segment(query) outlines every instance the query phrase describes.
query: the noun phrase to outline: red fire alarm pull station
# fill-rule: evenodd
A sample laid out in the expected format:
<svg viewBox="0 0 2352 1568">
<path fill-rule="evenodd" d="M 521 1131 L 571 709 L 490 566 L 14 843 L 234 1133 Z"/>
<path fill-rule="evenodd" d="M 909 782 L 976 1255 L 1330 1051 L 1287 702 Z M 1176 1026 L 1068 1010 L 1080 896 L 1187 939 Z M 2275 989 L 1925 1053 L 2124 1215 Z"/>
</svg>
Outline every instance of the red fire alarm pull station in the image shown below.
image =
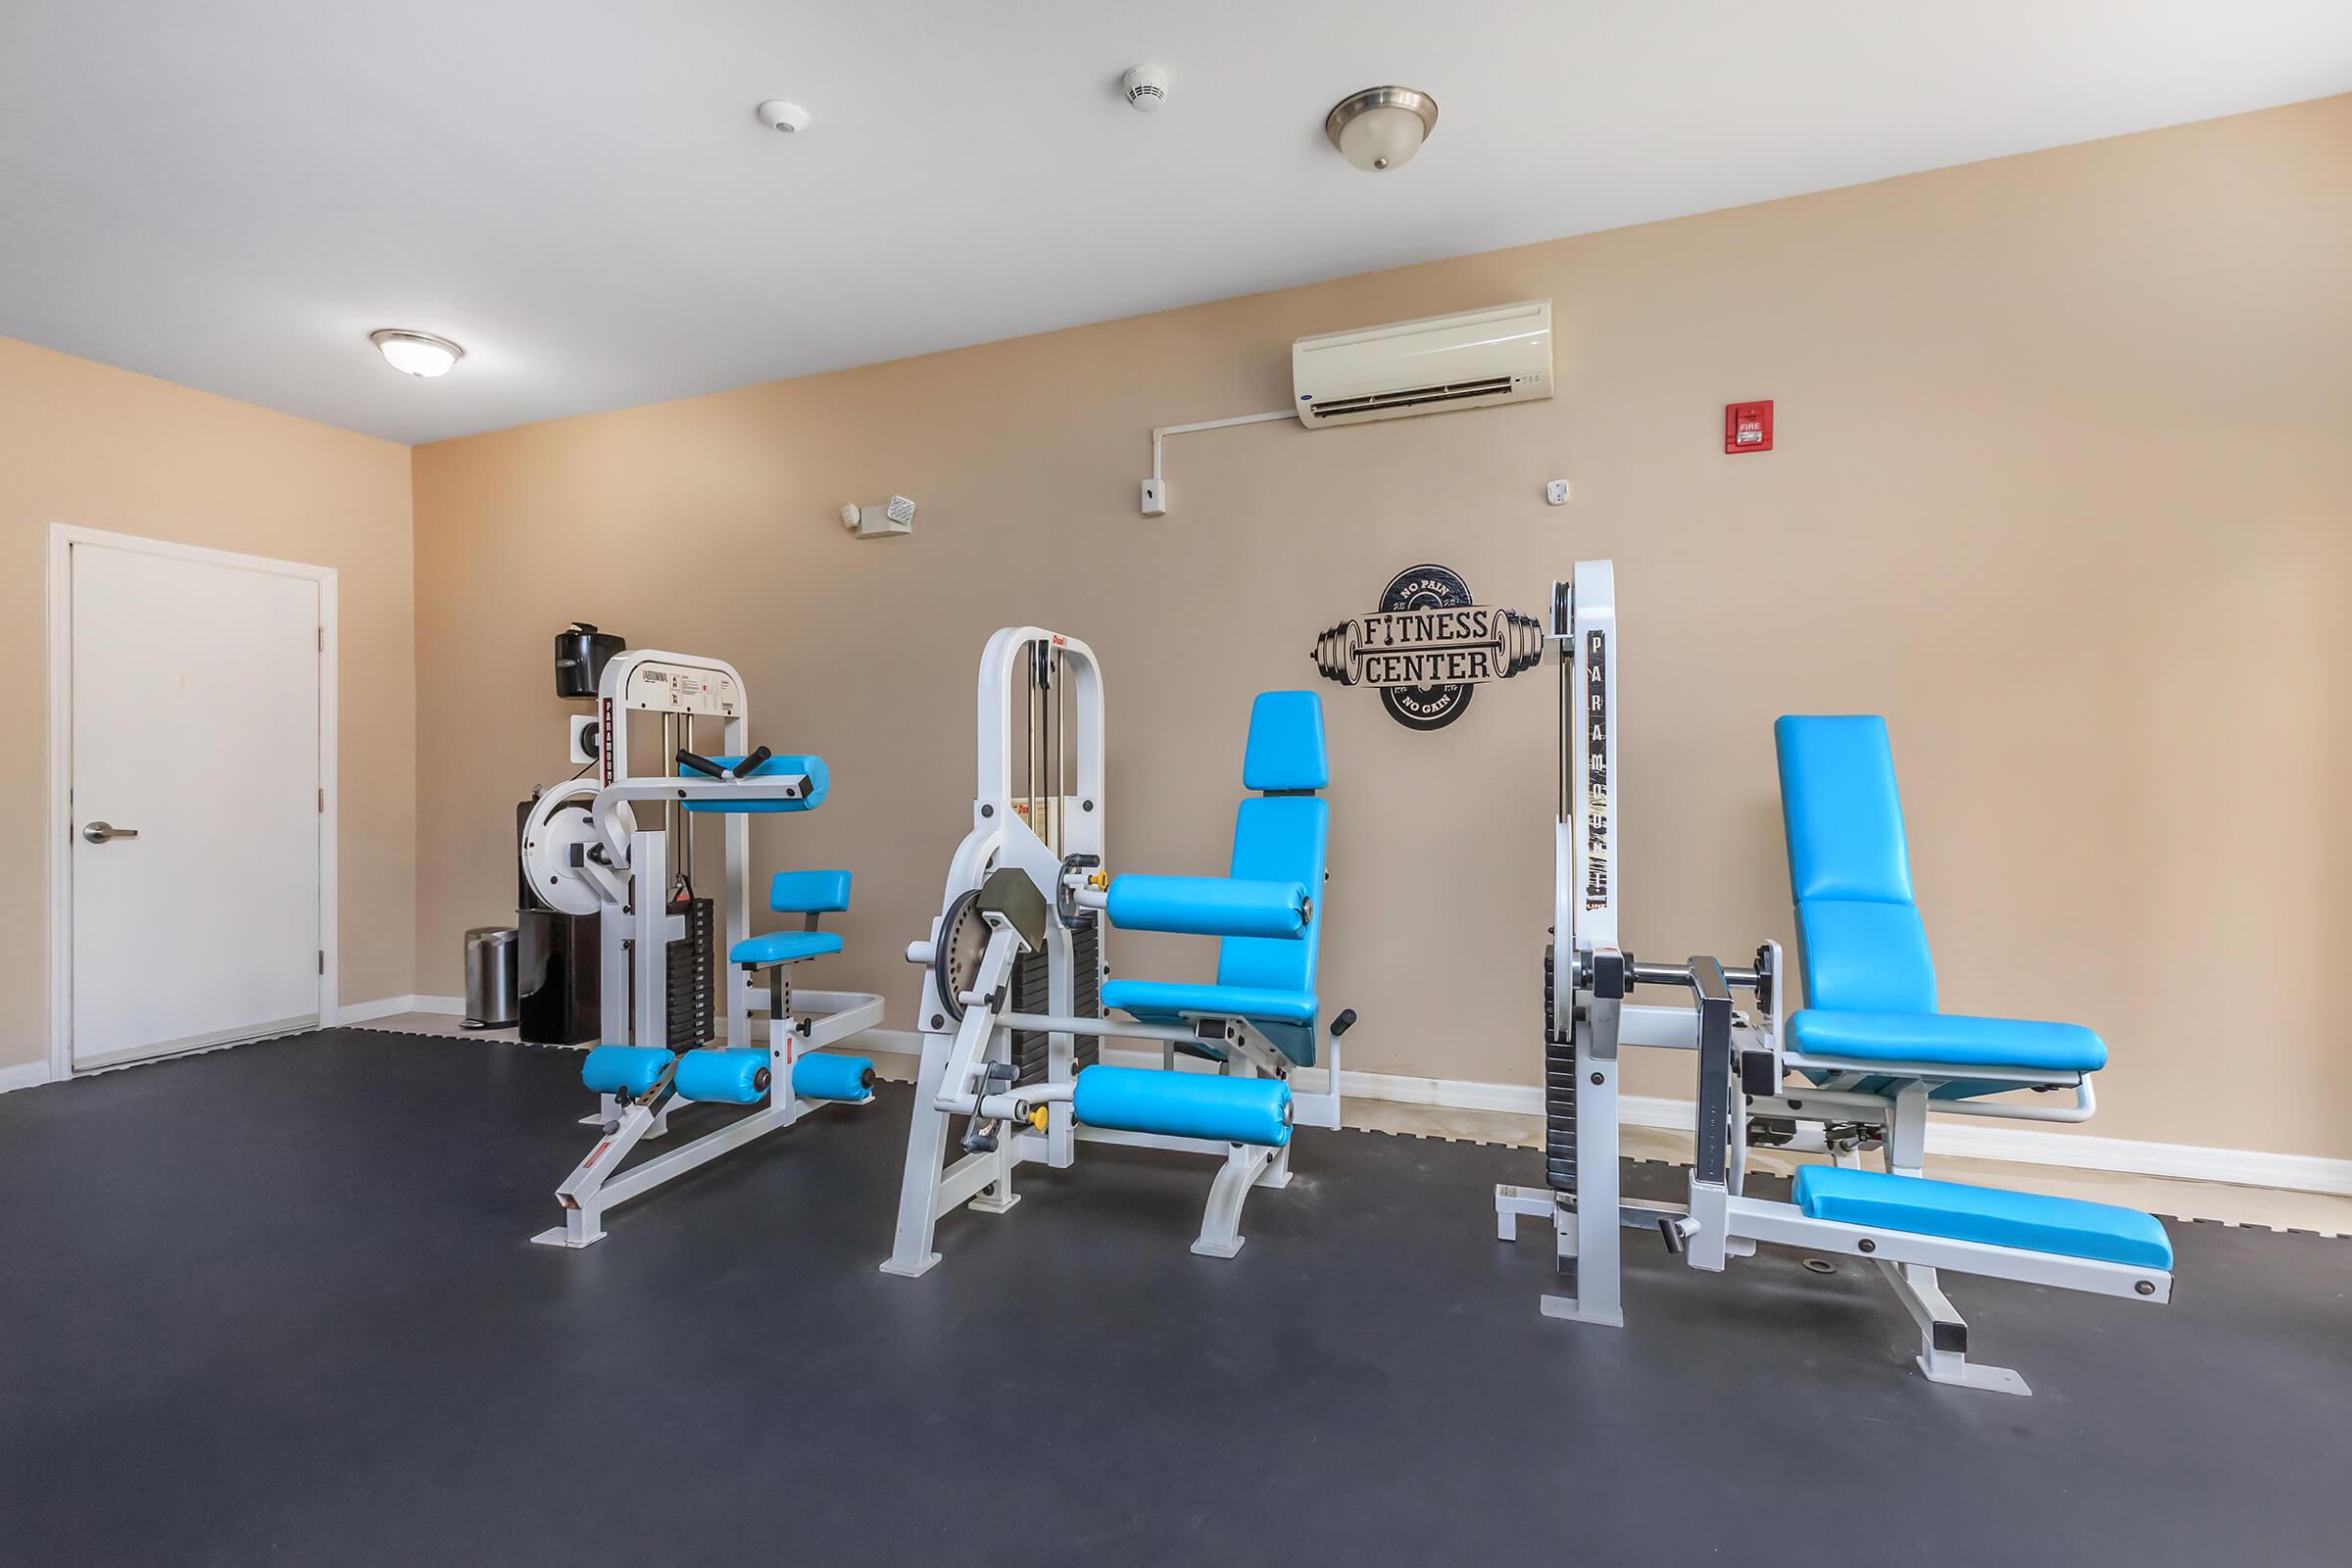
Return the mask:
<svg viewBox="0 0 2352 1568">
<path fill-rule="evenodd" d="M 1773 448 L 1774 434 L 1773 401 L 1766 401 L 1727 405 L 1725 411 L 1725 453 L 1730 454 L 1769 451 Z"/>
</svg>

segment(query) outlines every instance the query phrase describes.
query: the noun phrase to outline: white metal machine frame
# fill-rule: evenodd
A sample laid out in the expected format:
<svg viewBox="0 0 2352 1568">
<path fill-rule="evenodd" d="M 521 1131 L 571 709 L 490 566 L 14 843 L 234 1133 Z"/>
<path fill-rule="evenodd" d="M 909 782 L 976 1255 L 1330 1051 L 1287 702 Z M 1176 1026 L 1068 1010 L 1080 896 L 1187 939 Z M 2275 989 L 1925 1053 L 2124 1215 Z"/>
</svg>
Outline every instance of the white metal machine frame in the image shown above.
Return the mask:
<svg viewBox="0 0 2352 1568">
<path fill-rule="evenodd" d="M 1018 1201 L 1012 1174 L 1025 1161 L 1068 1169 L 1082 1141 L 1200 1153 L 1220 1160 L 1194 1252 L 1231 1257 L 1243 1245 L 1239 1219 L 1250 1190 L 1289 1185 L 1289 1149 L 1091 1126 L 1071 1114 L 1081 1038 L 1158 1044 L 1170 1071 L 1179 1046 L 1212 1045 L 1225 1056 L 1218 1069 L 1232 1076 L 1288 1076 L 1289 1058 L 1247 1020 L 1187 1014 L 1183 1026 L 1121 1021 L 1077 1012 L 1081 932 L 1092 932 L 1098 980 L 1109 970 L 1100 946 L 1105 931 L 1103 694 L 1099 662 L 1084 641 L 1032 625 L 997 630 L 983 650 L 977 688 L 978 765 L 972 826 L 950 861 L 941 914 L 906 956 L 924 968 L 920 1002 L 923 1047 L 893 1251 L 883 1271 L 915 1278 L 940 1261 L 933 1241 L 939 1218 L 962 1203 L 981 1213 L 1004 1213 Z M 1024 955 L 1042 952 L 1048 957 L 1048 1011 L 1011 1011 L 1007 1001 L 1013 964 Z M 1325 1095 L 1293 1095 L 1296 1124 L 1337 1127 L 1339 1065 L 1335 1039 Z M 1014 1031 L 1042 1031 L 1047 1050 L 1044 1081 L 1020 1084 L 1009 1044 Z M 945 1164 L 952 1117 L 970 1119 L 960 1159 Z M 1013 736 L 1016 708 L 1024 714 L 1019 752 Z"/>
<path fill-rule="evenodd" d="M 1546 958 L 1546 1188 L 1497 1185 L 1494 1201 L 1498 1238 L 1513 1242 L 1521 1216 L 1553 1222 L 1557 1267 L 1571 1289 L 1542 1298 L 1545 1316 L 1622 1327 L 1620 1232 L 1654 1231 L 1693 1267 L 1715 1272 L 1766 1243 L 1874 1261 L 1921 1330 L 1920 1370 L 1933 1381 L 2020 1394 L 2031 1392 L 2017 1372 L 1967 1360 L 1967 1325 L 1936 1282 L 1939 1268 L 2156 1303 L 2170 1299 L 2171 1274 L 2161 1270 L 1813 1218 L 1794 1205 L 1744 1194 L 1751 1116 L 1800 1124 L 1784 1146 L 1829 1152 L 1839 1164 L 1858 1164 L 1862 1150 L 1883 1147 L 1886 1168 L 1897 1175 L 1922 1175 L 1926 1120 L 1935 1089 L 1966 1077 L 1941 1064 L 1834 1061 L 1787 1050 L 1781 1034 L 1784 963 L 1778 943 L 1764 943 L 1751 968 L 1729 968 L 1704 956 L 1681 964 L 1642 964 L 1620 947 L 1617 631 L 1612 564 L 1587 561 L 1553 590 L 1550 629 L 1560 666 L 1560 784 L 1555 835 L 1554 944 Z M 1619 1061 L 1628 1046 L 1694 1052 L 1698 1071 L 1696 1126 L 1687 1200 L 1679 1204 L 1624 1198 L 1619 1191 Z M 2004 1080 L 2074 1093 L 2074 1103 L 2044 1107 L 1935 1100 L 1936 1111 L 2081 1121 L 2094 1103 L 2084 1075 L 2001 1069 Z M 1695 1006 L 1649 1006 L 1625 1000 L 1641 985 L 1687 990 Z M 1818 1075 L 1821 1088 L 1784 1087 L 1790 1070 Z M 1751 992 L 1753 1011 L 1735 1011 L 1734 989 Z M 1886 1093 L 1856 1089 L 1874 1079 Z"/>
<path fill-rule="evenodd" d="M 808 771 L 760 771 L 767 752 L 749 752 L 746 688 L 731 663 L 701 656 L 641 649 L 614 655 L 601 675 L 596 722 L 598 781 L 575 780 L 544 792 L 526 824 L 523 857 L 533 887 L 556 907 L 569 913 L 600 912 L 602 1036 L 608 1045 L 667 1046 L 669 1006 L 668 944 L 686 935 L 686 917 L 670 911 L 673 871 L 692 869 L 692 804 L 718 809 L 723 825 L 721 922 L 711 960 L 722 970 L 723 1042 L 732 1049 L 754 1046 L 754 993 L 748 971 L 727 956 L 750 933 L 750 814 L 740 808 L 758 802 L 803 802 L 815 784 Z M 793 1064 L 802 1056 L 880 1024 L 884 1001 L 878 994 L 791 990 L 779 982 L 768 994 L 769 1089 L 759 1109 L 623 1172 L 620 1167 L 639 1142 L 667 1135 L 670 1115 L 682 1102 L 667 1072 L 643 1096 L 601 1095 L 599 1111 L 581 1122 L 600 1129 L 601 1138 L 557 1191 L 564 1223 L 532 1237 L 536 1243 L 578 1249 L 602 1240 L 605 1211 L 835 1102 L 804 1099 L 793 1092 Z M 662 772 L 632 772 L 630 714 L 661 715 Z M 722 766 L 694 752 L 696 720 L 720 720 Z M 660 804 L 655 827 L 641 826 L 636 807 Z"/>
</svg>

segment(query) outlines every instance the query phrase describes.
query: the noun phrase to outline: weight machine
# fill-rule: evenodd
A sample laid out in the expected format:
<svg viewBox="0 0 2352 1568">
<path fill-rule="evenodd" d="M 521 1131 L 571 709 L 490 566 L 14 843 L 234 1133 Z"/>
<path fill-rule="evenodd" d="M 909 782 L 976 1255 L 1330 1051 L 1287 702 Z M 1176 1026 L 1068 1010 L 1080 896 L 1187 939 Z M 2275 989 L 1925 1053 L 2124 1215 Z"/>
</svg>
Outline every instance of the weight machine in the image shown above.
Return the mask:
<svg viewBox="0 0 2352 1568">
<path fill-rule="evenodd" d="M 816 910 L 847 908 L 849 873 L 786 873 L 776 878 L 770 906 L 805 913 L 807 931 L 755 936 L 750 929 L 750 818 L 816 808 L 830 788 L 823 759 L 750 748 L 744 683 L 729 663 L 697 656 L 639 650 L 610 657 L 597 683 L 597 712 L 577 743 L 600 773 L 543 791 L 523 828 L 522 864 L 532 891 L 564 913 L 599 912 L 602 1041 L 583 1061 L 583 1084 L 600 1094 L 597 1143 L 558 1191 L 564 1222 L 532 1240 L 576 1249 L 602 1240 L 604 1211 L 832 1102 L 871 1103 L 872 1064 L 863 1058 L 812 1054 L 880 1023 L 883 999 L 866 993 L 792 989 L 785 966 L 841 948 L 839 936 L 814 931 Z M 673 1111 L 693 1103 L 757 1107 L 697 1139 L 625 1170 L 619 1168 L 639 1143 L 666 1136 Z M 722 815 L 721 892 L 715 900 L 697 891 L 694 867 L 694 817 Z M 652 774 L 633 770 L 631 715 L 659 715 L 662 763 Z M 766 976 L 765 1042 L 755 1040 L 753 979 Z M 699 721 L 720 725 L 722 752 L 709 757 L 694 750 Z M 641 825 L 639 808 L 658 807 L 652 827 Z"/>
<path fill-rule="evenodd" d="M 1621 1327 L 1621 1233 L 1651 1230 L 1693 1267 L 1715 1272 L 1766 1243 L 1874 1261 L 1921 1330 L 1920 1369 L 1930 1380 L 2027 1395 L 2017 1372 L 1968 1361 L 1968 1326 L 1937 1284 L 1942 1269 L 2148 1301 L 2170 1299 L 2172 1250 L 2160 1221 L 2131 1209 L 1926 1179 L 1922 1172 L 1928 1110 L 2074 1121 L 2089 1114 L 2088 1073 L 2106 1060 L 2097 1036 L 2073 1026 L 1937 1013 L 1932 965 L 1914 903 L 1884 722 L 1872 717 L 1783 718 L 1775 728 L 1809 1007 L 1783 1022 L 1786 987 L 1780 945 L 1767 940 L 1744 968 L 1699 955 L 1680 963 L 1642 963 L 1620 945 L 1618 650 L 1613 568 L 1589 561 L 1553 589 L 1549 635 L 1559 650 L 1559 736 L 1553 936 L 1544 964 L 1546 1187 L 1496 1186 L 1497 1236 L 1512 1242 L 1519 1217 L 1550 1219 L 1564 1291 L 1542 1298 L 1545 1316 Z M 1619 1192 L 1619 1062 L 1629 1046 L 1690 1051 L 1696 1065 L 1694 1148 L 1684 1203 L 1628 1199 Z M 1828 1152 L 1835 1163 L 1800 1166 L 1790 1202 L 1764 1200 L 1744 1191 L 1750 1140 Z M 1991 1103 L 1984 1097 L 2018 1089 L 2075 1093 L 2073 1105 Z M 1628 1001 L 1642 986 L 1686 993 L 1690 1005 L 1662 1007 Z M 1864 1149 L 1884 1150 L 1885 1172 L 1859 1168 Z"/>
<path fill-rule="evenodd" d="M 1287 1186 L 1292 1125 L 1338 1125 L 1337 1044 L 1354 1013 L 1333 1019 L 1325 1091 L 1297 1093 L 1292 1073 L 1316 1061 L 1319 1035 L 1314 981 L 1327 821 L 1320 700 L 1308 692 L 1262 693 L 1254 704 L 1243 783 L 1254 792 L 1238 811 L 1230 877 L 1116 876 L 1106 870 L 1102 675 L 1093 650 L 1077 639 L 1032 626 L 1000 629 L 985 647 L 977 684 L 978 773 L 971 828 L 951 859 L 941 914 L 906 956 L 923 968 L 919 1011 L 924 1043 L 893 1252 L 884 1271 L 917 1277 L 939 1260 L 933 1243 L 939 1218 L 960 1204 L 998 1214 L 1017 1203 L 1012 1176 L 1025 1161 L 1070 1168 L 1081 1141 L 1204 1153 L 1220 1161 L 1194 1252 L 1228 1257 L 1241 1248 L 1240 1213 L 1250 1190 Z M 1221 936 L 1217 984 L 1109 981 L 1102 937 L 1107 926 Z M 1103 1041 L 1137 1042 L 1159 1049 L 1157 1069 L 1102 1063 Z M 950 1124 L 959 1120 L 961 1157 L 947 1163 Z M 1205 1062 L 1208 1070 L 1182 1070 L 1179 1058 Z"/>
</svg>

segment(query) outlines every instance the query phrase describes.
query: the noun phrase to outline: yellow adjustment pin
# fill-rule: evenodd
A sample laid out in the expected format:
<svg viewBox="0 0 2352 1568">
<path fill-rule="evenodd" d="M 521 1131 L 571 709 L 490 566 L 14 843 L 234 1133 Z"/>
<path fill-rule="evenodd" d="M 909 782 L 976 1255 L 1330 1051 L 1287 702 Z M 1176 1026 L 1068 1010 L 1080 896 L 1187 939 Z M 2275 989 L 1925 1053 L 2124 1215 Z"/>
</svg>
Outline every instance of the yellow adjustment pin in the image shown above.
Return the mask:
<svg viewBox="0 0 2352 1568">
<path fill-rule="evenodd" d="M 1032 1107 L 1026 1119 L 1031 1126 L 1041 1132 L 1047 1130 L 1049 1121 L 1049 1105 L 1041 1103 Z"/>
<path fill-rule="evenodd" d="M 1102 892 L 1106 891 L 1112 879 L 1111 874 L 1106 871 L 1096 871 L 1087 877 L 1086 884 L 1095 891 Z"/>
</svg>

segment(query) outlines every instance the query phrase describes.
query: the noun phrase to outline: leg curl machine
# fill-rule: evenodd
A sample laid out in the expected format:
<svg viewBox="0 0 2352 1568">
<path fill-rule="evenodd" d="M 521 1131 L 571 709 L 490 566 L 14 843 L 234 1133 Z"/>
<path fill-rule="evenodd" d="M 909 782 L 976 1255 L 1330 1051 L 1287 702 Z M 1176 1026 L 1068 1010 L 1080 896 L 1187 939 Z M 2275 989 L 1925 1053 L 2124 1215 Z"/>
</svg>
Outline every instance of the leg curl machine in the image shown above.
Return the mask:
<svg viewBox="0 0 2352 1568">
<path fill-rule="evenodd" d="M 951 860 L 942 914 L 906 956 L 923 968 L 919 1014 L 924 1040 L 893 1253 L 883 1270 L 915 1277 L 934 1265 L 937 1221 L 959 1204 L 999 1214 L 1017 1202 L 1012 1174 L 1025 1161 L 1069 1168 L 1080 1141 L 1205 1153 L 1220 1161 L 1194 1252 L 1230 1257 L 1241 1248 L 1240 1211 L 1252 1187 L 1286 1187 L 1292 1125 L 1338 1126 L 1338 1039 L 1354 1020 L 1350 1010 L 1332 1020 L 1326 1092 L 1296 1094 L 1291 1073 L 1316 1063 L 1319 1032 L 1315 975 L 1329 807 L 1317 794 L 1328 782 L 1319 699 L 1309 692 L 1265 692 L 1253 704 L 1244 780 L 1228 878 L 1116 876 L 1104 868 L 1103 703 L 1100 666 L 1087 644 L 1038 627 L 999 630 L 985 648 L 978 682 L 979 765 L 972 827 Z M 1216 984 L 1105 980 L 1104 926 L 1220 936 Z M 1137 1041 L 1160 1048 L 1158 1069 L 1102 1063 L 1102 1041 Z M 960 1157 L 946 1163 L 950 1121 L 961 1121 Z M 1213 1062 L 1213 1070 L 1179 1070 L 1179 1055 Z"/>
<path fill-rule="evenodd" d="M 597 1143 L 558 1190 L 564 1222 L 531 1240 L 576 1250 L 604 1239 L 604 1211 L 830 1103 L 871 1104 L 873 1072 L 867 1059 L 813 1053 L 880 1023 L 883 1000 L 874 994 L 792 990 L 787 966 L 842 949 L 841 937 L 815 928 L 819 912 L 848 909 L 852 874 L 839 870 L 781 873 L 771 883 L 770 908 L 803 915 L 803 929 L 754 935 L 749 928 L 749 821 L 754 814 L 813 810 L 825 798 L 830 780 L 822 758 L 778 756 L 747 747 L 748 710 L 741 677 L 723 661 L 642 650 L 612 658 L 600 679 L 593 751 L 601 778 L 573 780 L 543 793 L 525 825 L 521 858 L 533 889 L 564 913 L 600 912 L 602 1043 L 584 1058 L 582 1082 L 600 1095 Z M 723 814 L 724 976 L 713 976 L 712 901 L 695 894 L 692 818 L 706 812 Z M 686 1103 L 750 1107 L 750 1113 L 625 1171 L 619 1168 L 640 1142 L 664 1137 L 673 1112 Z M 633 712 L 662 717 L 662 771 L 632 772 L 630 721 Z M 693 751 L 696 722 L 713 719 L 722 724 L 722 756 Z M 766 1043 L 755 1041 L 752 983 L 765 976 Z M 657 827 L 639 825 L 638 806 L 660 806 Z M 710 998 L 723 991 L 724 1022 L 714 1031 Z"/>
<path fill-rule="evenodd" d="M 1968 1360 L 1968 1326 L 1937 1284 L 1941 1269 L 2160 1303 L 2170 1299 L 2172 1246 L 2159 1220 L 2120 1207 L 1926 1179 L 1922 1172 L 1928 1112 L 2080 1121 L 2091 1112 L 2088 1074 L 2106 1063 L 2099 1037 L 2074 1025 L 1950 1015 L 1936 1011 L 1934 971 L 1912 887 L 1886 724 L 1877 717 L 1782 717 L 1776 726 L 1785 824 L 1808 1006 L 1783 1023 L 1780 946 L 1763 943 L 1751 968 L 1727 967 L 1709 956 L 1667 964 L 1641 962 L 1618 945 L 1617 657 L 1613 574 L 1607 563 L 1579 563 L 1572 582 L 1554 584 L 1550 637 L 1561 645 L 1554 941 L 1545 957 L 1546 1188 L 1496 1187 L 1497 1234 L 1510 1242 L 1519 1216 L 1549 1218 L 1568 1292 L 1543 1298 L 1546 1316 L 1621 1326 L 1619 1231 L 1653 1230 L 1693 1267 L 1714 1271 L 1767 1243 L 1872 1260 L 1920 1328 L 1919 1368 L 1930 1380 L 2024 1395 L 2031 1391 L 2016 1372 Z M 1618 1063 L 1622 1047 L 1691 1050 L 1697 1064 L 1696 1133 L 1686 1202 L 1672 1205 L 1619 1195 Z M 1834 1163 L 1801 1165 L 1788 1203 L 1748 1197 L 1742 1188 L 1750 1144 L 1824 1152 Z M 1687 992 L 1693 1007 L 1645 1006 L 1626 1000 L 1641 986 Z M 1983 1098 L 2015 1090 L 2071 1094 L 2070 1104 L 1989 1103 Z M 1884 1150 L 1885 1171 L 1860 1168 L 1862 1151 Z M 1735 1011 L 1735 990 L 1752 994 L 1753 1013 Z"/>
</svg>

